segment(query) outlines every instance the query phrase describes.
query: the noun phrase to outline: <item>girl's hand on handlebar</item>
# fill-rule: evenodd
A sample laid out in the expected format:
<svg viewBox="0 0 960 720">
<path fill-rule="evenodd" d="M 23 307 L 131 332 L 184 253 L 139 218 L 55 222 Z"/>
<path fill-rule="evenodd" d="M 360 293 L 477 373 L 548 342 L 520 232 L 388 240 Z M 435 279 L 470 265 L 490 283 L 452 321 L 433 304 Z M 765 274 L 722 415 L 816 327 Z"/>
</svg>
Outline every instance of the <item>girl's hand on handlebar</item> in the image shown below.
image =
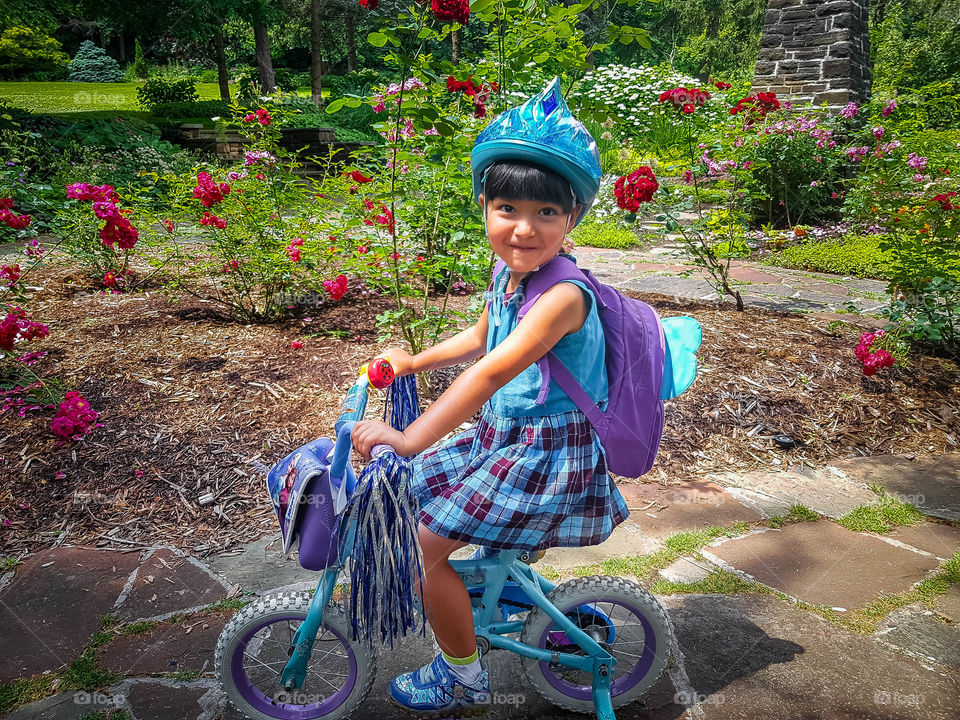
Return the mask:
<svg viewBox="0 0 960 720">
<path fill-rule="evenodd" d="M 370 451 L 376 444 L 384 444 L 393 447 L 396 453 L 401 456 L 407 456 L 406 438 L 403 433 L 378 420 L 364 420 L 356 423 L 351 434 L 353 446 L 367 463 L 370 459 Z"/>
<path fill-rule="evenodd" d="M 391 348 L 376 357 L 388 357 L 397 378 L 411 374 L 413 366 L 413 356 L 401 348 Z"/>
</svg>

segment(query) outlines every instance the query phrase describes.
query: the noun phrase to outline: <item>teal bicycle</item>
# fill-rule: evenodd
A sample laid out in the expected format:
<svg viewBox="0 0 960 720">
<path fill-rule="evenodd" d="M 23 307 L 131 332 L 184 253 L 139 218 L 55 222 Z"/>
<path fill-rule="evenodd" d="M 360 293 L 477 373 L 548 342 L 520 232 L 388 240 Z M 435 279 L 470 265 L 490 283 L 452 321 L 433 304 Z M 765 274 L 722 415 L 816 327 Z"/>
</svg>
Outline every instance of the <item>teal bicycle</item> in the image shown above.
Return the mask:
<svg viewBox="0 0 960 720">
<path fill-rule="evenodd" d="M 240 611 L 224 629 L 217 644 L 215 664 L 218 679 L 229 701 L 249 718 L 300 720 L 349 718 L 369 694 L 376 672 L 376 653 L 371 643 L 355 638 L 348 604 L 334 594 L 354 547 L 356 524 L 341 525 L 343 508 L 358 483 L 349 464 L 352 424 L 364 416 L 369 378 L 365 371 L 348 394 L 349 412 L 340 417 L 336 443 L 322 437 L 276 466 L 268 482 L 280 519 L 285 552 L 298 540 L 301 565 L 322 571 L 314 593 L 287 592 L 264 596 Z M 596 715 L 601 720 L 615 720 L 615 710 L 640 698 L 658 679 L 670 659 L 674 642 L 669 621 L 660 603 L 642 587 L 623 578 L 598 576 L 580 578 L 556 585 L 537 572 L 526 553 L 504 550 L 495 557 L 450 561 L 471 594 L 478 647 L 483 657 L 493 649 L 517 653 L 528 682 L 549 702 L 571 711 Z M 378 445 L 372 454 L 391 450 Z"/>
</svg>

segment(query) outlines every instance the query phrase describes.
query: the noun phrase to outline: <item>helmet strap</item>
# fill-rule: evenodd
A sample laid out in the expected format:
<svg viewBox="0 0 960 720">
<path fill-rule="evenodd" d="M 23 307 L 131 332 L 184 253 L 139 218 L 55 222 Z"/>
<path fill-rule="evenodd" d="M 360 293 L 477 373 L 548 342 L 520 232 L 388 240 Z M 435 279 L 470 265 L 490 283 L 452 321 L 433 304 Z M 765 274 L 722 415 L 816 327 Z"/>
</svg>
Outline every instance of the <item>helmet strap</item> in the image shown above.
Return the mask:
<svg viewBox="0 0 960 720">
<path fill-rule="evenodd" d="M 487 193 L 487 179 L 489 170 L 489 166 L 484 169 L 482 179 L 482 192 L 484 200 L 482 209 L 482 213 L 485 237 L 488 237 L 487 224 L 487 206 L 489 199 Z"/>
</svg>

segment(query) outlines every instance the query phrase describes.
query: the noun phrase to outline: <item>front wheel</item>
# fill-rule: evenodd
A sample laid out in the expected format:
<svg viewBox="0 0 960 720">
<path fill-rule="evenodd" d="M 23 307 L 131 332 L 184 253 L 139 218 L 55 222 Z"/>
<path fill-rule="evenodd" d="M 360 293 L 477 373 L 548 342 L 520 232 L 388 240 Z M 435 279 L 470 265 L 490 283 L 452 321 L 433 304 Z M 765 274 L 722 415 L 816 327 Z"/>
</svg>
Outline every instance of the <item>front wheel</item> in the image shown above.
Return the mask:
<svg viewBox="0 0 960 720">
<path fill-rule="evenodd" d="M 262 597 L 239 612 L 222 631 L 216 648 L 215 663 L 217 677 L 227 697 L 234 706 L 252 720 L 310 720 L 314 719 L 333 720 L 348 718 L 368 694 L 375 676 L 375 658 L 371 650 L 362 643 L 350 640 L 351 629 L 343 611 L 334 605 L 324 608 L 323 621 L 311 654 L 303 687 L 288 691 L 280 685 L 280 675 L 287 661 L 295 632 L 306 617 L 312 598 L 308 593 L 286 592 Z"/>
<path fill-rule="evenodd" d="M 619 708 L 637 699 L 655 683 L 665 668 L 673 648 L 672 630 L 664 609 L 652 595 L 640 586 L 623 578 L 596 576 L 572 580 L 557 586 L 545 597 L 616 659 L 611 685 L 613 708 Z M 595 713 L 592 695 L 593 673 L 561 665 L 523 657 L 521 661 L 526 676 L 537 691 L 553 704 L 575 712 Z M 584 651 L 570 639 L 543 610 L 534 607 L 525 623 L 519 640 L 525 644 L 554 651 L 585 655 Z"/>
</svg>

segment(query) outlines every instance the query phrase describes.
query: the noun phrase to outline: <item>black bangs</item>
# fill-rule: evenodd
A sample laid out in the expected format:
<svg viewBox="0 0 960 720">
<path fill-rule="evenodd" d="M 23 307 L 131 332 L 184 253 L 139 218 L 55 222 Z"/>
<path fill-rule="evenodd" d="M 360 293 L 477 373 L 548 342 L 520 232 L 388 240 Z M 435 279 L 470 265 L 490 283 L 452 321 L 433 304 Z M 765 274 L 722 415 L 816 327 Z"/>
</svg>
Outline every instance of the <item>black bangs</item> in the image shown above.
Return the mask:
<svg viewBox="0 0 960 720">
<path fill-rule="evenodd" d="M 570 183 L 557 173 L 537 165 L 516 161 L 495 162 L 488 170 L 484 189 L 485 201 L 489 202 L 496 198 L 519 200 L 529 200 L 552 203 L 560 206 L 565 214 L 572 211 L 574 204 Z"/>
</svg>

